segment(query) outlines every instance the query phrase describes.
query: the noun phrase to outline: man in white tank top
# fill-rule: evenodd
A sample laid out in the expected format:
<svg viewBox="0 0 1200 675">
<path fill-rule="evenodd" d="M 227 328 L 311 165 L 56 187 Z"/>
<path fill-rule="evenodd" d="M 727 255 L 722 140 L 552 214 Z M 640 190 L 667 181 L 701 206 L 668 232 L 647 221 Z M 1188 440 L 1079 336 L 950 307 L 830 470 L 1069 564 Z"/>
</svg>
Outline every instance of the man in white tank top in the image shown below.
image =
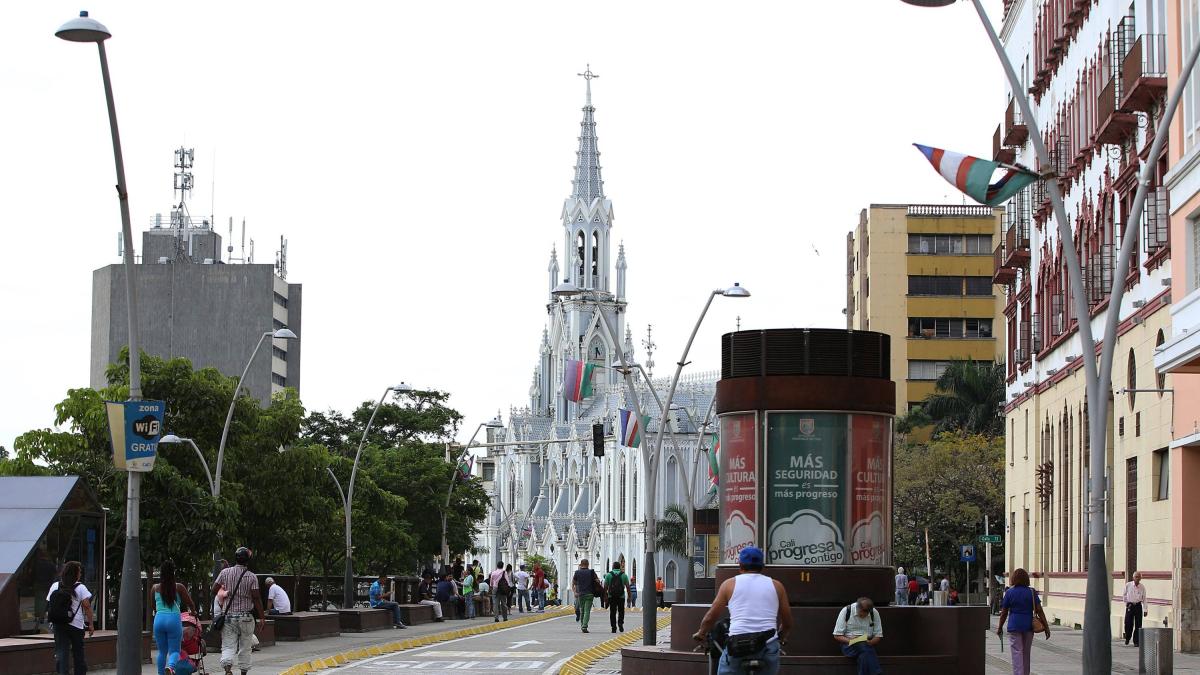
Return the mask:
<svg viewBox="0 0 1200 675">
<path fill-rule="evenodd" d="M 792 617 L 785 589 L 781 583 L 761 574 L 764 563 L 763 551 L 756 547 L 751 546 L 742 549 L 739 555 L 740 573 L 722 584 L 711 607 L 692 639 L 703 641 L 727 608 L 730 615 L 729 637 L 719 663 L 718 675 L 735 675 L 742 673 L 743 661 L 758 660 L 762 665 L 757 672 L 767 675 L 775 675 L 779 670 L 780 647 L 785 643 L 792 626 Z"/>
</svg>

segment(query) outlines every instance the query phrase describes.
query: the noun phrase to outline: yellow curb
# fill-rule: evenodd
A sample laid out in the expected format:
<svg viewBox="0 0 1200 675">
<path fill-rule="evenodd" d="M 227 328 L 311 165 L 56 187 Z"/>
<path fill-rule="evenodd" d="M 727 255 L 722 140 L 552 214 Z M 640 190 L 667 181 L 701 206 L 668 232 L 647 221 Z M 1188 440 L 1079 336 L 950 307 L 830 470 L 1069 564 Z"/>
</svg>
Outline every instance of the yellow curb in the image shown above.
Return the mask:
<svg viewBox="0 0 1200 675">
<path fill-rule="evenodd" d="M 571 612 L 563 610 L 489 625 L 483 625 L 465 629 L 459 629 L 390 643 L 352 650 L 294 665 L 281 672 L 281 675 L 303 675 L 310 672 L 336 667 L 350 661 L 428 646 L 452 640 L 560 617 Z"/>
<path fill-rule="evenodd" d="M 637 642 L 642 638 L 643 632 L 642 628 L 637 628 L 621 635 L 584 650 L 571 657 L 559 670 L 559 675 L 585 675 L 586 671 L 596 662 L 615 653 L 621 648 Z M 666 616 L 656 621 L 656 629 L 660 630 L 670 624 L 670 617 Z"/>
</svg>

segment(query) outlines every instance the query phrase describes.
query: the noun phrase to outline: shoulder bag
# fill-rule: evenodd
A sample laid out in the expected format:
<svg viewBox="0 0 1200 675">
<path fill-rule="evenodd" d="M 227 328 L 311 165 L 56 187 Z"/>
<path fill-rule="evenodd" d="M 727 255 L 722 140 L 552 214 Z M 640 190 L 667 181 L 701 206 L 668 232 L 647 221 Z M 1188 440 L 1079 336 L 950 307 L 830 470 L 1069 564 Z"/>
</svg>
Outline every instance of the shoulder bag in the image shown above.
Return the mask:
<svg viewBox="0 0 1200 675">
<path fill-rule="evenodd" d="M 1032 617 L 1031 626 L 1033 634 L 1046 632 L 1046 627 L 1044 623 L 1039 617 L 1037 612 L 1036 591 L 1029 587 L 1030 592 L 1031 614 Z"/>
<path fill-rule="evenodd" d="M 244 577 L 249 570 L 245 568 L 239 577 L 234 587 L 233 592 L 228 595 L 224 606 L 220 615 L 214 618 L 210 627 L 210 633 L 218 634 L 222 631 L 228 611 Z"/>
</svg>

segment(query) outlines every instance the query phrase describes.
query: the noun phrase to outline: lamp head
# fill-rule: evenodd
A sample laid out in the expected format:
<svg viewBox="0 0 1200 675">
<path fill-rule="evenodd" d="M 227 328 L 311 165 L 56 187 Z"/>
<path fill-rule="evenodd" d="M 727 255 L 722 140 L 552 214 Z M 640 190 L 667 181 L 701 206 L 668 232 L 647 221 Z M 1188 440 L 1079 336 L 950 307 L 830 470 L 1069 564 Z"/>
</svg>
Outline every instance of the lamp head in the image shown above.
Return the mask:
<svg viewBox="0 0 1200 675">
<path fill-rule="evenodd" d="M 394 392 L 400 393 L 403 392 L 409 392 L 413 391 L 413 387 L 410 385 L 402 381 L 399 384 L 391 386 L 390 389 Z"/>
<path fill-rule="evenodd" d="M 736 281 L 733 286 L 724 290 L 721 294 L 726 297 L 738 297 L 742 298 L 751 296 L 750 292 L 741 286 Z"/>
<path fill-rule="evenodd" d="M 492 419 L 485 423 L 486 428 L 494 429 L 503 427 L 503 423 L 498 412 L 496 417 Z"/>
<path fill-rule="evenodd" d="M 904 3 L 921 7 L 941 7 L 948 6 L 954 3 L 957 0 L 902 0 Z"/>
<path fill-rule="evenodd" d="M 184 442 L 184 439 L 174 434 L 166 434 L 159 439 L 159 444 L 176 444 Z"/>
<path fill-rule="evenodd" d="M 580 289 L 575 285 L 569 281 L 564 281 L 554 288 L 551 293 L 556 297 L 569 297 L 577 295 L 580 293 Z"/>
<path fill-rule="evenodd" d="M 276 330 L 272 334 L 272 339 L 278 339 L 291 340 L 298 339 L 298 336 L 291 330 L 287 328 L 281 328 Z"/>
<path fill-rule="evenodd" d="M 98 43 L 110 38 L 111 34 L 103 24 L 89 17 L 87 11 L 81 11 L 79 17 L 70 20 L 65 23 L 55 32 L 56 36 L 64 40 L 74 42 L 87 42 Z"/>
</svg>

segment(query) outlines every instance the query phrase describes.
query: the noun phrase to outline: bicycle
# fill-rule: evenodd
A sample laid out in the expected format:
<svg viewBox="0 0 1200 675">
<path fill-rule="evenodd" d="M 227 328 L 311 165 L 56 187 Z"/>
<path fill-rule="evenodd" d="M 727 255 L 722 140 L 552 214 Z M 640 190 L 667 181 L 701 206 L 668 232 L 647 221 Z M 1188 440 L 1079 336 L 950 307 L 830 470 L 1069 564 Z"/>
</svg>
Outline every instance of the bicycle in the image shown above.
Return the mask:
<svg viewBox="0 0 1200 675">
<path fill-rule="evenodd" d="M 724 652 L 724 643 L 727 636 L 728 625 L 727 621 L 721 621 L 708 634 L 704 640 L 699 643 L 693 652 L 705 651 L 709 675 L 716 675 L 719 668 L 719 662 Z M 765 661 L 759 658 L 742 658 L 740 672 L 746 675 L 758 675 L 766 665 Z"/>
</svg>

